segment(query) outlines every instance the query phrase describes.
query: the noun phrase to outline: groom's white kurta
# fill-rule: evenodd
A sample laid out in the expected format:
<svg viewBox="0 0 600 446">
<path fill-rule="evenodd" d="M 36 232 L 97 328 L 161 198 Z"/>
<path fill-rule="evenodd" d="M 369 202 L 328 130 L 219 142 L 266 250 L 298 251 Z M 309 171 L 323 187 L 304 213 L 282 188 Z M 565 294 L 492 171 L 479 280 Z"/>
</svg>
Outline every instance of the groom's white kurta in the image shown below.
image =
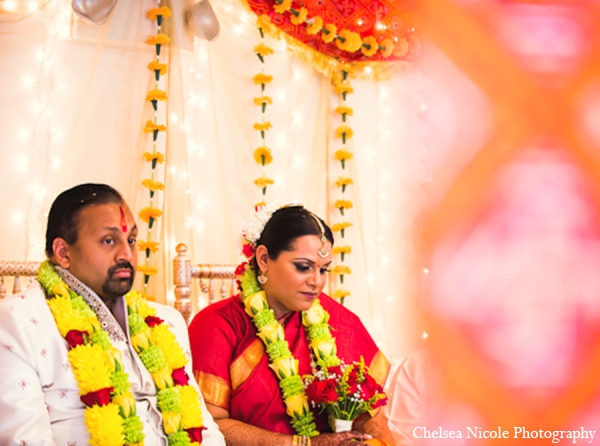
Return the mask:
<svg viewBox="0 0 600 446">
<path fill-rule="evenodd" d="M 35 280 L 25 292 L 11 296 L 0 302 L 0 445 L 47 445 L 82 446 L 88 444 L 89 436 L 84 421 L 84 404 L 80 401 L 78 387 L 70 367 L 67 354 L 67 344 L 58 331 L 51 313 L 46 303 L 45 292 Z M 137 402 L 137 412 L 143 424 L 146 446 L 166 445 L 167 441 L 161 426 L 161 414 L 156 408 L 156 390 L 151 376 L 144 366 L 129 341 L 128 329 L 123 330 L 127 323 L 125 302 L 121 297 L 113 306 L 114 316 L 97 295 L 66 272 L 60 271 L 66 282 L 90 304 L 113 343 L 121 352 L 125 369 L 130 379 L 131 387 Z M 180 313 L 172 307 L 151 303 L 157 310 L 157 316 L 164 320 L 170 325 L 180 344 L 189 358 L 189 343 L 186 325 Z M 202 413 L 205 427 L 203 444 L 209 446 L 226 445 L 222 435 L 202 400 Z M 193 376 L 190 362 L 186 367 L 191 385 L 198 388 Z"/>
</svg>

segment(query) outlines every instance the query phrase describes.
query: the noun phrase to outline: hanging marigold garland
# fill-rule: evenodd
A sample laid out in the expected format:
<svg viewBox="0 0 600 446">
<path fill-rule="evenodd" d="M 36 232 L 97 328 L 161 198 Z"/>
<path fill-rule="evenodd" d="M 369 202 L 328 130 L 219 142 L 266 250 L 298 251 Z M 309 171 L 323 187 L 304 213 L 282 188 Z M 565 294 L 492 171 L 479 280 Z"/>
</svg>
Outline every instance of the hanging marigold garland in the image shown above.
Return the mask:
<svg viewBox="0 0 600 446">
<path fill-rule="evenodd" d="M 158 149 L 157 141 L 159 133 L 166 131 L 166 126 L 158 123 L 159 102 L 165 102 L 168 98 L 167 92 L 160 88 L 161 82 L 161 75 L 167 74 L 167 65 L 161 62 L 160 57 L 162 45 L 167 45 L 170 41 L 169 37 L 162 33 L 162 20 L 171 16 L 171 10 L 167 7 L 161 6 L 161 0 L 157 0 L 157 7 L 149 10 L 146 17 L 157 22 L 157 30 L 155 35 L 148 38 L 146 42 L 155 47 L 155 59 L 147 66 L 154 76 L 154 88 L 147 93 L 146 100 L 151 103 L 153 111 L 153 118 L 145 123 L 144 131 L 152 135 L 152 149 L 143 153 L 145 161 L 150 162 L 150 178 L 144 179 L 141 184 L 149 191 L 149 204 L 140 211 L 139 218 L 147 224 L 147 233 L 146 240 L 138 240 L 138 247 L 145 255 L 143 264 L 138 266 L 138 271 L 143 274 L 143 291 L 146 296 L 150 277 L 157 274 L 157 268 L 150 265 L 150 256 L 159 250 L 159 243 L 152 240 L 152 231 L 156 220 L 162 216 L 162 211 L 154 205 L 155 192 L 164 190 L 164 183 L 157 180 L 157 165 L 164 163 L 164 155 Z"/>
<path fill-rule="evenodd" d="M 260 96 L 254 98 L 254 104 L 260 108 L 261 112 L 261 121 L 254 123 L 253 128 L 260 133 L 261 141 L 261 145 L 254 150 L 253 157 L 256 163 L 262 167 L 262 175 L 258 177 L 254 180 L 254 184 L 262 190 L 262 200 L 256 206 L 264 205 L 268 186 L 272 185 L 275 181 L 266 175 L 264 168 L 273 161 L 271 149 L 267 146 L 266 139 L 267 132 L 272 128 L 271 122 L 266 119 L 266 115 L 267 105 L 272 104 L 272 99 L 265 94 L 266 86 L 272 82 L 273 76 L 266 74 L 264 68 L 265 58 L 274 53 L 273 49 L 264 43 L 264 33 L 261 27 L 258 28 L 261 38 L 261 43 L 257 45 L 253 49 L 262 65 L 261 72 L 257 74 L 253 77 L 253 83 L 260 86 Z"/>
<path fill-rule="evenodd" d="M 338 256 L 339 261 L 332 269 L 332 274 L 339 276 L 340 287 L 334 290 L 333 296 L 343 304 L 345 297 L 350 296 L 350 291 L 342 287 L 345 275 L 351 274 L 351 269 L 345 264 L 346 256 L 350 254 L 352 249 L 345 241 L 346 229 L 353 225 L 348 219 L 347 210 L 353 208 L 353 202 L 348 198 L 349 188 L 354 182 L 346 169 L 348 160 L 353 159 L 353 154 L 346 144 L 353 136 L 353 131 L 349 124 L 349 117 L 353 115 L 353 110 L 347 103 L 348 95 L 353 93 L 353 89 L 348 78 L 352 70 L 349 64 L 342 64 L 340 76 L 334 77 L 333 81 L 335 92 L 339 94 L 341 104 L 335 109 L 335 113 L 340 116 L 341 122 L 335 130 L 335 136 L 342 141 L 342 146 L 334 154 L 335 159 L 340 161 L 341 173 L 335 184 L 339 189 L 341 194 L 332 205 L 339 213 L 342 221 L 332 224 L 332 231 L 340 233 L 341 241 L 333 250 L 333 254 Z"/>
</svg>

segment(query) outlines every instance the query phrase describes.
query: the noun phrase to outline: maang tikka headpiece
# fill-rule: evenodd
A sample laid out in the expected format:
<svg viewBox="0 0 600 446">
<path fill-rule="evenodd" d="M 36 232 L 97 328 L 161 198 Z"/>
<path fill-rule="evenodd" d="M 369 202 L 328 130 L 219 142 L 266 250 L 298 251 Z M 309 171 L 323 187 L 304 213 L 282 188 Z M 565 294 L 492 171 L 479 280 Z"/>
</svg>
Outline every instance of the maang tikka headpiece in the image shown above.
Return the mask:
<svg viewBox="0 0 600 446">
<path fill-rule="evenodd" d="M 323 225 L 318 217 L 313 213 L 309 211 L 313 218 L 316 222 L 321 232 L 321 236 L 320 239 L 322 243 L 322 247 L 319 249 L 318 254 L 323 258 L 330 254 L 329 253 L 326 243 L 327 243 L 327 239 L 325 235 L 325 231 Z"/>
</svg>

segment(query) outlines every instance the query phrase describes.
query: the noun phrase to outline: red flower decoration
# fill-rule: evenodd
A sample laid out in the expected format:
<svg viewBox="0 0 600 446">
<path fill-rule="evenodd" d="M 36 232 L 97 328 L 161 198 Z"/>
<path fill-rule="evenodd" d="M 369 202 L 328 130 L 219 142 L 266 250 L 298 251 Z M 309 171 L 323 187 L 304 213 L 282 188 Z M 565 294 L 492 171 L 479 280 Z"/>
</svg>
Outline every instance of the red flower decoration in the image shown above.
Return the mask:
<svg viewBox="0 0 600 446">
<path fill-rule="evenodd" d="M 202 443 L 203 438 L 202 433 L 202 431 L 206 429 L 206 427 L 196 427 L 198 428 L 193 428 L 185 429 L 189 436 L 192 443 L 193 442 Z"/>
<path fill-rule="evenodd" d="M 67 341 L 70 348 L 73 348 L 77 346 L 85 344 L 85 341 L 89 334 L 88 332 L 76 330 L 71 330 L 66 334 L 65 338 Z"/>
<path fill-rule="evenodd" d="M 242 248 L 242 251 L 243 255 L 247 258 L 251 258 L 254 254 L 255 250 L 253 246 L 249 244 L 244 244 Z"/>
<path fill-rule="evenodd" d="M 109 387 L 92 392 L 80 396 L 81 401 L 87 406 L 90 407 L 96 405 L 100 406 L 104 406 L 110 403 L 111 394 L 115 388 Z"/>
<path fill-rule="evenodd" d="M 387 396 L 386 396 L 383 398 L 378 400 L 372 405 L 372 409 L 375 409 L 383 406 L 387 404 Z"/>
<path fill-rule="evenodd" d="M 375 380 L 370 374 L 366 374 L 364 380 L 361 384 L 361 396 L 366 400 L 370 399 L 377 393 L 382 392 L 382 388 Z"/>
<path fill-rule="evenodd" d="M 153 327 L 157 325 L 159 325 L 164 322 L 161 318 L 153 316 L 150 315 L 145 318 L 145 321 L 148 326 L 152 328 Z"/>
<path fill-rule="evenodd" d="M 246 265 L 248 265 L 248 262 L 241 262 L 236 268 L 234 272 L 235 276 L 240 276 L 244 274 L 246 270 Z"/>
<path fill-rule="evenodd" d="M 358 389 L 358 372 L 357 368 L 353 368 L 348 377 L 348 379 L 347 383 L 349 387 L 347 391 L 348 394 L 354 394 Z"/>
<path fill-rule="evenodd" d="M 188 385 L 189 381 L 189 378 L 184 368 L 180 368 L 178 369 L 174 369 L 172 373 L 172 377 L 175 385 Z"/>
<path fill-rule="evenodd" d="M 306 394 L 309 399 L 313 401 L 317 404 L 325 403 L 330 404 L 338 400 L 338 395 L 336 391 L 336 383 L 334 379 L 322 380 L 324 381 L 314 380 L 306 389 Z"/>
<path fill-rule="evenodd" d="M 343 373 L 340 365 L 336 365 L 338 366 L 329 366 L 327 370 L 329 375 L 334 374 L 339 377 L 342 376 Z"/>
</svg>

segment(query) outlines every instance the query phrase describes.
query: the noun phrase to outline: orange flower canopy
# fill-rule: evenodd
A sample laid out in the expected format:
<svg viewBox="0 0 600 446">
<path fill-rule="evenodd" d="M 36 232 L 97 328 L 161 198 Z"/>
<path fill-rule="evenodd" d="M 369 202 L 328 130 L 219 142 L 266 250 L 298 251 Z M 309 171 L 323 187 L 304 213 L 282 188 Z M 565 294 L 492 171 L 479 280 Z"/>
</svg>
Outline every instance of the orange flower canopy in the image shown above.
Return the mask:
<svg viewBox="0 0 600 446">
<path fill-rule="evenodd" d="M 409 59 L 413 48 L 414 20 L 414 2 L 410 0 L 306 0 L 302 2 L 292 1 L 290 9 L 280 14 L 274 9 L 281 4 L 276 0 L 246 0 L 250 8 L 257 16 L 267 16 L 272 24 L 291 37 L 319 52 L 344 62 L 383 61 L 397 61 Z M 323 20 L 323 27 L 334 24 L 338 37 L 348 31 L 359 34 L 363 43 L 368 44 L 374 38 L 379 45 L 385 45 L 386 38 L 393 43 L 394 50 L 387 57 L 383 51 L 378 51 L 371 55 L 366 55 L 359 49 L 351 52 L 339 48 L 339 39 L 327 43 L 320 32 L 311 35 L 306 29 L 317 16 Z M 292 11 L 300 11 L 302 7 L 307 10 L 307 21 L 296 25 L 291 22 L 296 17 Z"/>
</svg>

